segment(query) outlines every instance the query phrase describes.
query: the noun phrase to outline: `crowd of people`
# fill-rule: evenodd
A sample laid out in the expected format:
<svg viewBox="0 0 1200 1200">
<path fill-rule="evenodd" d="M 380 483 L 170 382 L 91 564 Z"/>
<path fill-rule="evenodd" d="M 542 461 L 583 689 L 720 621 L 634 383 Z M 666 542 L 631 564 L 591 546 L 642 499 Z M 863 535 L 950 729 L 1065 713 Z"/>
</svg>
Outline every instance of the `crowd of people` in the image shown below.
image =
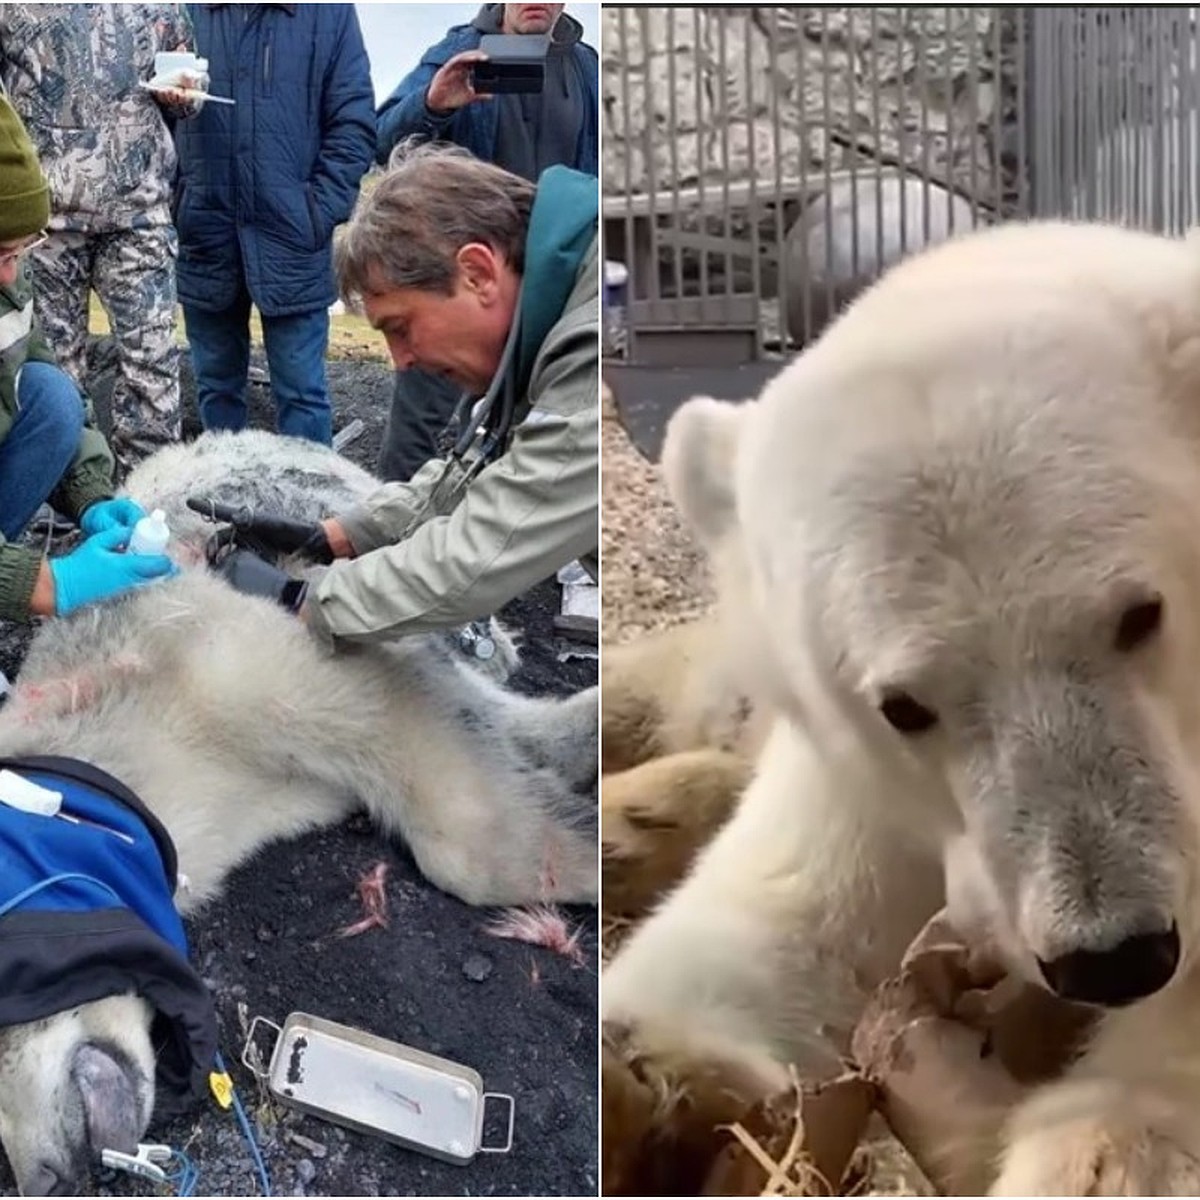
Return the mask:
<svg viewBox="0 0 1200 1200">
<path fill-rule="evenodd" d="M 208 431 L 245 427 L 251 308 L 259 313 L 278 433 L 331 444 L 332 410 L 325 369 L 333 301 L 355 304 L 385 337 L 396 368 L 395 392 L 379 456 L 380 490 L 358 511 L 329 515 L 309 541 L 332 567 L 314 589 L 299 592 L 266 560 L 240 548 L 220 566 L 233 586 L 287 603 L 326 641 L 386 639 L 481 618 L 576 558 L 594 571 L 598 516 L 598 57 L 562 4 L 485 4 L 471 24 L 451 28 L 375 111 L 371 69 L 353 4 L 0 5 L 0 620 L 59 615 L 174 574 L 169 556 L 124 553 L 141 508 L 118 493 L 120 479 L 141 459 L 182 436 L 177 311 L 195 372 L 200 423 Z M 541 91 L 488 96 L 471 84 L 487 33 L 548 37 Z M 118 361 L 109 438 L 101 435 L 87 388 L 88 327 L 93 293 L 107 314 Z M 48 556 L 18 540 L 45 504 L 80 526 L 85 538 L 70 554 Z M 172 55 L 191 65 L 160 78 L 157 65 Z M 383 171 L 370 189 L 361 185 L 374 163 Z"/>
</svg>

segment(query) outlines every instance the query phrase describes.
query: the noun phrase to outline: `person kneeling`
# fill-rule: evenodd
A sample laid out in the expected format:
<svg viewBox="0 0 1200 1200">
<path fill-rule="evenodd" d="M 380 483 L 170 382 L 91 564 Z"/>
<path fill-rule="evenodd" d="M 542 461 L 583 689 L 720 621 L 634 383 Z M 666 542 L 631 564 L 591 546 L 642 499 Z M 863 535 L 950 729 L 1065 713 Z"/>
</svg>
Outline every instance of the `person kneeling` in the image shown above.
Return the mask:
<svg viewBox="0 0 1200 1200">
<path fill-rule="evenodd" d="M 334 647 L 454 629 L 487 616 L 577 559 L 597 579 L 599 334 L 598 187 L 596 178 L 557 165 L 542 173 L 536 185 L 453 147 L 404 144 L 375 188 L 362 198 L 334 253 L 341 293 L 385 336 L 396 368 L 436 372 L 459 387 L 466 428 L 445 457 L 429 461 L 408 483 L 385 483 L 354 509 L 307 526 L 284 513 L 254 513 L 237 531 L 253 548 L 234 548 L 219 563 L 218 572 L 238 590 L 271 598 L 301 617 L 319 640 Z M 333 564 L 307 588 L 260 556 L 263 550 Z"/>
<path fill-rule="evenodd" d="M 0 96 L 0 620 L 26 621 L 35 616 L 61 615 L 178 571 L 167 556 L 123 554 L 134 525 L 145 514 L 135 501 L 114 497 L 114 457 L 94 421 L 90 404 L 55 360 L 41 335 L 33 311 L 32 290 L 23 261 L 24 254 L 41 240 L 50 215 L 48 187 L 28 136 L 8 101 Z M 33 549 L 13 544 L 46 501 L 78 523 L 88 538 L 68 556 L 50 558 Z"/>
</svg>

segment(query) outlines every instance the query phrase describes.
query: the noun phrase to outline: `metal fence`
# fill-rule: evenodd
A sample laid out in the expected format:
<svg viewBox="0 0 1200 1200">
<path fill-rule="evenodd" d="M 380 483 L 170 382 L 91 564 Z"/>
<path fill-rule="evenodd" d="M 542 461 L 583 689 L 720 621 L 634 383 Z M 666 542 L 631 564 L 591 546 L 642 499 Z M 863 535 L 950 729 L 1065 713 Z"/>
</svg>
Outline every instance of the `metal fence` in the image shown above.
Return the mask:
<svg viewBox="0 0 1200 1200">
<path fill-rule="evenodd" d="M 1031 143 L 1032 209 L 1036 213 L 1115 221 L 1176 234 L 1197 221 L 1199 148 L 1197 114 L 1200 109 L 1200 29 L 1195 8 L 1147 7 L 1064 7 L 1031 11 Z"/>
<path fill-rule="evenodd" d="M 1194 9 L 1129 7 L 604 7 L 604 253 L 627 269 L 609 349 L 640 362 L 729 362 L 784 354 L 812 339 L 835 312 L 891 263 L 919 247 L 985 223 L 1029 215 L 1073 215 L 1176 230 L 1197 220 L 1197 114 L 1200 109 L 1200 34 Z"/>
</svg>

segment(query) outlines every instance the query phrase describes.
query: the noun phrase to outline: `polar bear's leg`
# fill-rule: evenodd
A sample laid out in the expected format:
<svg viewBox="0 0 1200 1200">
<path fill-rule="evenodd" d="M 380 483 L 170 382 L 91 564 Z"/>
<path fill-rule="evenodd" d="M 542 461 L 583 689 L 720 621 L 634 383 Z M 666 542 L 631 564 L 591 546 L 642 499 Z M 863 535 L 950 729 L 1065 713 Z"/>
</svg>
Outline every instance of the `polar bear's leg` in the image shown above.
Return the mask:
<svg viewBox="0 0 1200 1200">
<path fill-rule="evenodd" d="M 682 880 L 695 856 L 729 817 L 748 780 L 750 761 L 722 749 L 706 748 L 671 754 L 605 776 L 602 797 L 602 854 L 604 911 L 608 916 L 639 917 Z"/>
<path fill-rule="evenodd" d="M 1007 1131 L 1005 1151 L 993 1195 L 1197 1195 L 1200 1189 L 1200 982 L 1191 977 L 1143 1003 L 1106 1015 L 1087 1053 L 1058 1081 L 1036 1090 L 1012 1115 Z"/>
<path fill-rule="evenodd" d="M 639 1042 L 685 1058 L 737 1057 L 742 1067 L 757 1063 L 766 1084 L 784 1082 L 783 1064 L 794 1063 L 805 1073 L 835 1068 L 869 990 L 896 968 L 909 941 L 942 902 L 941 865 L 929 852 L 906 844 L 902 816 L 889 821 L 888 811 L 902 807 L 901 798 L 887 796 L 887 781 L 856 758 L 842 763 L 827 761 L 797 729 L 779 720 L 767 742 L 755 776 L 732 819 L 702 853 L 687 880 L 631 938 L 605 973 L 602 991 L 605 1020 L 636 1029 Z"/>
</svg>

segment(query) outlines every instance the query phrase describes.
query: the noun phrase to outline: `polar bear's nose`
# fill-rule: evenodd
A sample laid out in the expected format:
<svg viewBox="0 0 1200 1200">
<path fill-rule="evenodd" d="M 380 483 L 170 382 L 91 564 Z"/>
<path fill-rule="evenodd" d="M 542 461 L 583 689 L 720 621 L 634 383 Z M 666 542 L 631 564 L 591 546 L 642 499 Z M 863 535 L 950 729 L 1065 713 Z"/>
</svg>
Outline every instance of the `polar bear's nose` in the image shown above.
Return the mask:
<svg viewBox="0 0 1200 1200">
<path fill-rule="evenodd" d="M 40 1162 L 33 1171 L 21 1179 L 21 1194 L 29 1196 L 70 1196 L 75 1194 L 77 1189 L 72 1180 L 53 1164 L 48 1162 Z"/>
<path fill-rule="evenodd" d="M 1107 951 L 1075 951 L 1047 962 L 1039 959 L 1039 966 L 1049 987 L 1064 999 L 1114 1007 L 1125 1005 L 1152 994 L 1166 985 L 1177 967 L 1180 953 L 1180 941 L 1177 927 L 1173 924 L 1168 932 L 1134 935 Z"/>
</svg>

